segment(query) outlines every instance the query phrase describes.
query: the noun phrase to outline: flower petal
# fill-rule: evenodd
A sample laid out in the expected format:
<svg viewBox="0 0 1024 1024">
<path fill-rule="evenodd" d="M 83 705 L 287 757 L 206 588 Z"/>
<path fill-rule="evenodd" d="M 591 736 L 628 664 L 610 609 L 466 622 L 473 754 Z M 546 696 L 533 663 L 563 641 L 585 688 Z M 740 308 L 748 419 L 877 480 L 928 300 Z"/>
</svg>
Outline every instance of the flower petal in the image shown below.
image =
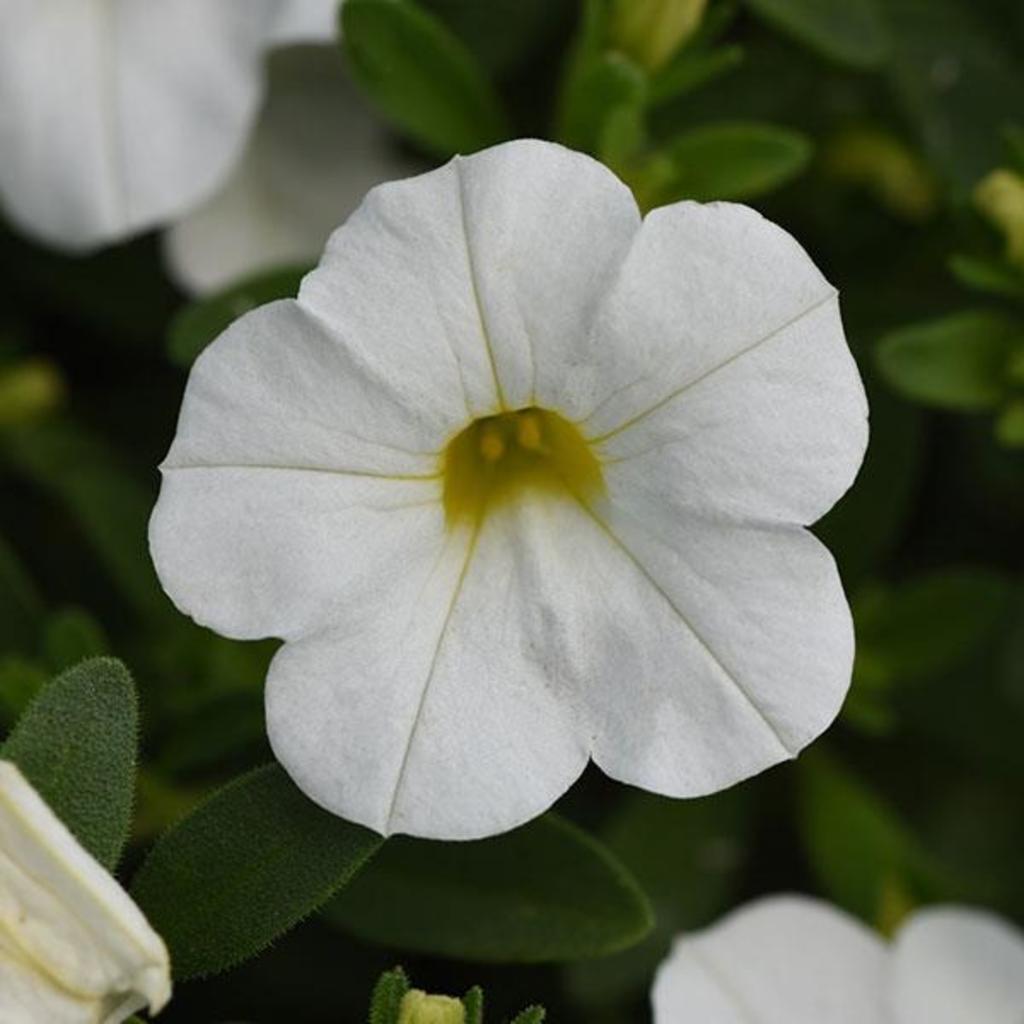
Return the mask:
<svg viewBox="0 0 1024 1024">
<path fill-rule="evenodd" d="M 166 0 L 153 4 L 68 0 L 6 0 L 0 16 L 0 195 L 9 216 L 27 231 L 48 242 L 72 249 L 86 249 L 145 229 L 179 214 L 217 187 L 239 155 L 262 94 L 262 54 L 279 11 L 278 0 Z"/>
<path fill-rule="evenodd" d="M 559 601 L 561 584 L 548 566 L 566 522 L 554 508 L 527 503 L 488 515 L 478 535 L 468 528 L 451 533 L 441 550 L 409 555 L 402 578 L 381 580 L 375 594 L 369 587 L 353 594 L 334 627 L 283 648 L 272 662 L 267 685 L 267 728 L 276 755 L 302 790 L 331 811 L 384 833 L 402 832 L 429 838 L 472 839 L 505 831 L 538 815 L 569 787 L 587 763 L 587 749 L 569 677 L 560 670 L 558 636 L 564 627 Z"/>
<path fill-rule="evenodd" d="M 604 541 L 600 549 L 575 555 L 581 595 L 600 587 L 602 598 L 588 616 L 598 639 L 592 685 L 584 692 L 594 720 L 596 763 L 615 778 L 672 796 L 694 796 L 718 790 L 797 753 L 831 723 L 848 689 L 853 657 L 852 622 L 834 563 L 826 549 L 801 527 L 767 527 L 677 514 L 672 507 L 611 476 L 608 497 L 589 512 Z"/>
<path fill-rule="evenodd" d="M 339 11 L 342 0 L 284 0 L 274 31 L 273 40 L 280 45 L 311 42 L 329 42 L 339 34 Z"/>
<path fill-rule="evenodd" d="M 445 380 L 389 379 L 357 359 L 325 326 L 291 299 L 267 305 L 236 322 L 199 357 L 190 376 L 173 445 L 162 467 L 164 480 L 150 526 L 150 548 L 163 585 L 180 609 L 229 636 L 292 636 L 328 622 L 338 594 L 365 574 L 384 574 L 409 547 L 444 530 L 436 449 L 449 431 L 447 420 L 460 411 L 445 408 Z"/>
<path fill-rule="evenodd" d="M 543 401 L 561 375 L 577 335 L 585 335 L 591 316 L 638 224 L 637 209 L 626 187 L 596 161 L 551 143 L 522 140 L 500 145 L 421 176 L 375 188 L 352 218 L 332 236 L 319 268 L 305 280 L 299 300 L 345 336 L 349 345 L 393 360 L 394 373 L 415 377 L 423 366 L 450 365 L 459 372 L 465 397 L 466 419 Z"/>
<path fill-rule="evenodd" d="M 881 993 L 887 949 L 878 937 L 852 918 L 824 904 L 802 897 L 772 897 L 743 907 L 709 929 L 681 937 L 658 972 L 652 995 L 655 1024 L 679 1024 L 688 1020 L 702 1024 L 867 1024 L 885 1020 Z"/>
<path fill-rule="evenodd" d="M 0 935 L 1 1011 L 7 999 L 17 1008 L 13 1017 L 3 1014 L 4 1021 L 35 1021 L 52 1017 L 16 1016 L 44 1007 L 56 1014 L 54 1020 L 120 1021 L 145 1004 L 157 1012 L 170 998 L 169 962 L 165 946 L 124 890 L 87 854 L 11 762 L 0 762 Z M 75 1004 L 91 1005 L 91 1016 L 81 1016 Z"/>
<path fill-rule="evenodd" d="M 165 237 L 166 255 L 174 277 L 193 293 L 219 289 L 251 273 L 288 264 L 314 264 L 334 227 L 344 221 L 371 187 L 383 180 L 408 174 L 410 162 L 391 151 L 382 125 L 356 93 L 334 48 L 321 46 L 292 47 L 271 57 L 269 96 L 246 153 L 225 185 L 211 198 L 174 225 Z"/>
<path fill-rule="evenodd" d="M 861 381 L 844 339 L 835 293 L 793 238 L 749 208 L 728 203 L 680 203 L 649 214 L 600 315 L 576 381 L 567 375 L 561 400 L 610 460 L 631 460 L 629 470 L 638 482 L 657 474 L 662 493 L 679 506 L 807 524 L 819 518 L 850 485 L 862 460 L 867 438 L 867 408 Z"/>
<path fill-rule="evenodd" d="M 897 934 L 892 956 L 890 987 L 893 1024 L 1020 1024 L 1024 1010 L 1024 934 L 1006 922 L 987 912 L 957 907 L 940 907 L 920 911 L 913 915 Z"/>
</svg>

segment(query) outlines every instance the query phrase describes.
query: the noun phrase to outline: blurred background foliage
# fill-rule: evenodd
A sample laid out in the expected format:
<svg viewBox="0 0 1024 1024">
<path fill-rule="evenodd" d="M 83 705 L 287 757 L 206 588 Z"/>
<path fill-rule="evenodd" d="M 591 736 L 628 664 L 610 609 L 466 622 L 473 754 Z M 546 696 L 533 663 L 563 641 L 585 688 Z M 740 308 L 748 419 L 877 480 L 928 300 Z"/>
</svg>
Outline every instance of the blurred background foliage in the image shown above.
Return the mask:
<svg viewBox="0 0 1024 1024">
<path fill-rule="evenodd" d="M 400 960 L 427 990 L 460 992 L 484 983 L 497 1021 L 532 1002 L 546 1003 L 550 1019 L 593 1023 L 644 1020 L 650 975 L 675 931 L 703 926 L 742 899 L 780 888 L 819 892 L 887 932 L 916 903 L 952 899 L 981 903 L 1024 922 L 1024 541 L 1024 5 L 1008 0 L 348 0 L 339 60 L 392 133 L 394 149 L 422 166 L 517 135 L 550 137 L 598 156 L 629 183 L 644 208 L 685 198 L 746 200 L 794 233 L 839 289 L 849 337 L 871 396 L 873 437 L 856 485 L 817 528 L 840 562 L 859 633 L 853 688 L 839 722 L 805 757 L 713 798 L 677 803 L 634 791 L 589 772 L 551 816 L 508 838 L 460 847 L 393 840 L 336 903 L 245 966 L 208 980 L 184 983 L 163 1019 L 319 1022 L 363 1019 L 368 992 L 381 970 Z M 46 679 L 86 657 L 112 652 L 130 666 L 140 688 L 143 742 L 129 873 L 151 841 L 221 783 L 270 759 L 263 731 L 262 680 L 274 643 L 239 644 L 214 636 L 180 616 L 161 592 L 148 559 L 145 532 L 190 360 L 227 322 L 249 307 L 295 291 L 302 268 L 281 268 L 191 305 L 168 281 L 154 236 L 75 261 L 54 255 L 0 229 L 0 734 L 6 732 Z M 262 792 L 279 784 L 263 770 L 241 782 Z M 239 960 L 266 944 L 257 936 L 228 960 Z M 297 899 L 289 925 L 312 907 Z M 197 963 L 197 975 L 225 965 Z"/>
</svg>

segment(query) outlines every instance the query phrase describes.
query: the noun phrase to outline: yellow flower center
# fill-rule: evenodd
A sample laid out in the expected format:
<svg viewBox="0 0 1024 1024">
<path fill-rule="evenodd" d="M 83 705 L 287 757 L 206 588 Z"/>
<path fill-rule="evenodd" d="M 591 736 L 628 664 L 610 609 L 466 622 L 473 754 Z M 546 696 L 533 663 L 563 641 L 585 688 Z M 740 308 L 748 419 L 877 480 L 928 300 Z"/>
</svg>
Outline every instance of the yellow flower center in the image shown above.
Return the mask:
<svg viewBox="0 0 1024 1024">
<path fill-rule="evenodd" d="M 573 424 L 557 413 L 532 407 L 475 419 L 449 442 L 443 454 L 444 506 L 449 524 L 467 521 L 476 522 L 495 504 L 514 498 L 528 490 L 555 495 L 590 498 L 604 490 L 600 463 L 588 443 Z"/>
</svg>

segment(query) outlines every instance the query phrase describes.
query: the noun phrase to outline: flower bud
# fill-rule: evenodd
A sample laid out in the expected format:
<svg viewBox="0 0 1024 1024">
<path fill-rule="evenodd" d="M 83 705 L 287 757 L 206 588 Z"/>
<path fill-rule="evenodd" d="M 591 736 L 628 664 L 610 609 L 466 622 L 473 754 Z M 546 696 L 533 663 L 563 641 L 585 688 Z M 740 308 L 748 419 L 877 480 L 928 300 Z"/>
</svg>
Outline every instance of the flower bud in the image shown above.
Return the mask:
<svg viewBox="0 0 1024 1024">
<path fill-rule="evenodd" d="M 12 762 L 0 761 L 0 1020 L 7 1024 L 119 1024 L 145 1006 L 156 1013 L 170 997 L 169 960 L 165 945 L 118 883 L 85 851 Z"/>
<path fill-rule="evenodd" d="M 398 1024 L 464 1024 L 465 1012 L 462 1002 L 455 998 L 439 995 L 432 995 L 420 990 L 413 989 L 405 994 L 401 1004 Z"/>
<path fill-rule="evenodd" d="M 1008 260 L 1024 268 L 1024 177 L 1008 169 L 996 169 L 980 181 L 974 190 L 974 201 L 978 209 L 1005 235 Z"/>
<path fill-rule="evenodd" d="M 611 16 L 611 44 L 649 70 L 654 71 L 664 66 L 696 29 L 701 21 L 706 5 L 706 0 L 614 0 Z"/>
</svg>

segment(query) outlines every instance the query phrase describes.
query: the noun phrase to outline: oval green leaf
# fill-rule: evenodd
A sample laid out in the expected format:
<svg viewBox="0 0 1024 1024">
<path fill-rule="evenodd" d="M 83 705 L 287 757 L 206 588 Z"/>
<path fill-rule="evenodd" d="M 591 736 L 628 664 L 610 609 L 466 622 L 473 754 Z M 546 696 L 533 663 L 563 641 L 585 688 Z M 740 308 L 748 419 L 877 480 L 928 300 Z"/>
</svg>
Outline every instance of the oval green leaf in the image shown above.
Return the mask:
<svg viewBox="0 0 1024 1024">
<path fill-rule="evenodd" d="M 328 919 L 366 940 L 403 949 L 479 961 L 502 962 L 562 961 L 596 956 L 622 949 L 642 939 L 654 924 L 647 899 L 625 868 L 600 844 L 573 825 L 550 813 L 513 832 L 476 842 L 440 843 L 402 837 L 390 840 L 372 864 L 326 910 Z"/>
<path fill-rule="evenodd" d="M 134 791 L 138 724 L 137 699 L 134 684 L 124 664 L 112 658 L 97 658 L 82 662 L 53 679 L 35 698 L 0 751 L 0 757 L 15 762 L 50 807 L 92 855 L 111 871 L 115 867 L 130 830 Z"/>
<path fill-rule="evenodd" d="M 502 140 L 509 132 L 498 94 L 473 54 L 441 21 L 407 0 L 347 0 L 342 9 L 343 43 L 353 76 L 388 119 L 427 149 L 440 156 L 472 152 Z"/>
<path fill-rule="evenodd" d="M 227 784 L 156 843 L 132 883 L 132 895 L 169 947 L 175 977 L 180 980 L 220 972 L 256 954 L 336 894 L 380 847 L 383 838 L 324 811 L 305 797 L 277 765 L 268 765 Z"/>
<path fill-rule="evenodd" d="M 904 396 L 932 406 L 959 411 L 983 411 L 993 409 L 1006 397 L 1008 389 L 1008 365 L 1014 353 L 1024 347 L 1024 323 L 995 312 L 968 311 L 902 328 L 885 335 L 879 342 L 877 364 L 884 379 Z"/>
</svg>

